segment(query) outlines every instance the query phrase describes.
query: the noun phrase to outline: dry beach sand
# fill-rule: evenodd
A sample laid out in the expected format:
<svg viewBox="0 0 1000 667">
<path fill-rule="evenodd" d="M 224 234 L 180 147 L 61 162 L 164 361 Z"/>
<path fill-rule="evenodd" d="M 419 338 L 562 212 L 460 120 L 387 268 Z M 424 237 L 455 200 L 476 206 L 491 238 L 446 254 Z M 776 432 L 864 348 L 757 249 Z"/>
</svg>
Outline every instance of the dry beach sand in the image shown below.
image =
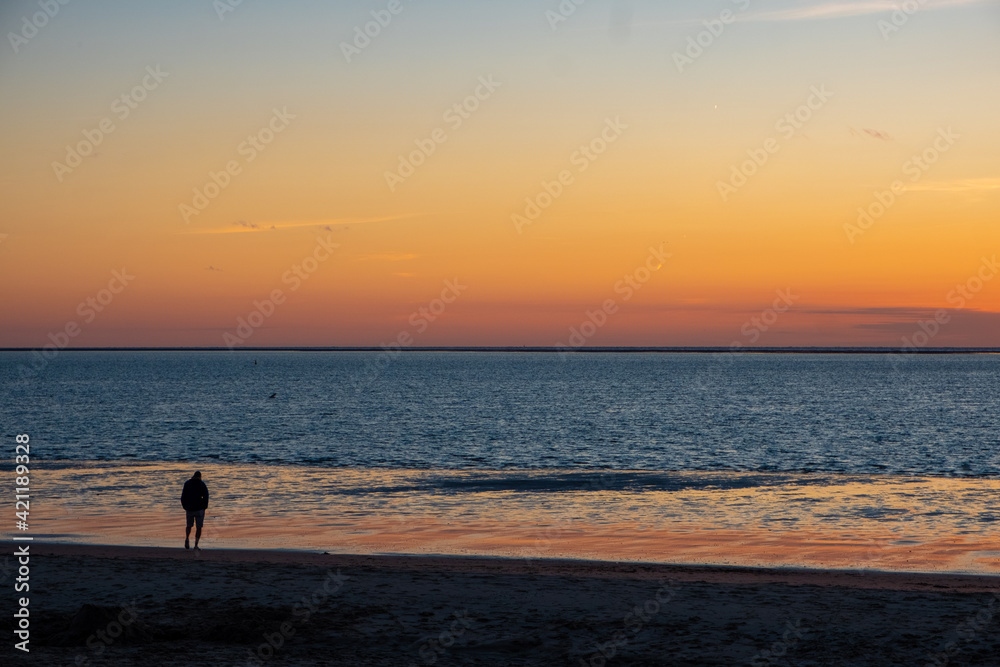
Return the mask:
<svg viewBox="0 0 1000 667">
<path fill-rule="evenodd" d="M 31 653 L 18 655 L 18 664 L 59 665 L 767 665 L 1000 665 L 1000 579 L 987 576 L 686 566 L 588 561 L 479 558 L 329 555 L 291 551 L 184 550 L 141 547 L 34 544 L 31 565 Z"/>
</svg>

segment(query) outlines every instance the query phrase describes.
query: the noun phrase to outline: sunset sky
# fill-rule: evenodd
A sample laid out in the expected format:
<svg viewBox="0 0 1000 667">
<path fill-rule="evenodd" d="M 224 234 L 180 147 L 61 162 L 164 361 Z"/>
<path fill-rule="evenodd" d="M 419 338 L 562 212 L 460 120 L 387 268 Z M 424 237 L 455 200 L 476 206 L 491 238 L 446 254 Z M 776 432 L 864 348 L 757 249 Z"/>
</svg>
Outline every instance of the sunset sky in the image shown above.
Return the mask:
<svg viewBox="0 0 1000 667">
<path fill-rule="evenodd" d="M 518 0 L 288 1 L 68 2 L 18 0 L 1 4 L 0 137 L 0 347 L 42 347 L 75 322 L 71 346 L 226 346 L 235 335 L 243 346 L 378 346 L 404 337 L 414 345 L 557 345 L 606 304 L 585 345 L 899 345 L 937 315 L 944 323 L 922 339 L 930 346 L 1000 346 L 1000 1 L 926 0 L 907 16 L 890 0 L 772 1 L 565 0 Z"/>
</svg>

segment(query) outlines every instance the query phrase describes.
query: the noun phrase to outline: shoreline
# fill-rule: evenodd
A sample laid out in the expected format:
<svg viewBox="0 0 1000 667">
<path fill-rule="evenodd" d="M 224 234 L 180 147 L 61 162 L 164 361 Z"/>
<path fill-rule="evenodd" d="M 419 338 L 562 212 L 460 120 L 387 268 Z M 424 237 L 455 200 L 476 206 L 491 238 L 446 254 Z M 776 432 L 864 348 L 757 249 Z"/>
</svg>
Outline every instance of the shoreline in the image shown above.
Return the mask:
<svg viewBox="0 0 1000 667">
<path fill-rule="evenodd" d="M 555 558 L 527 558 L 475 555 L 415 554 L 340 554 L 291 549 L 203 549 L 196 552 L 180 548 L 64 543 L 39 543 L 31 545 L 31 555 L 95 559 L 138 560 L 192 560 L 209 563 L 244 563 L 311 566 L 338 569 L 358 568 L 412 571 L 434 570 L 457 573 L 584 577 L 606 579 L 655 580 L 669 579 L 720 584 L 784 584 L 800 586 L 828 586 L 899 591 L 948 590 L 967 593 L 1000 591 L 1000 575 L 990 575 L 936 572 L 906 572 L 874 569 L 860 570 L 796 567 L 760 567 L 705 564 L 688 564 Z"/>
<path fill-rule="evenodd" d="M 513 347 L 509 346 L 487 347 L 470 346 L 466 347 L 403 347 L 392 352 L 450 352 L 495 353 L 499 352 L 568 354 L 577 353 L 671 353 L 714 354 L 723 353 L 746 354 L 918 354 L 1000 354 L 1000 347 L 890 347 L 882 346 L 860 347 L 843 346 L 837 347 L 750 347 L 734 348 L 726 346 L 652 347 L 583 347 L 568 349 L 557 347 L 531 346 Z M 67 347 L 60 350 L 70 352 L 240 352 L 386 352 L 384 347 L 359 346 L 355 347 L 245 347 L 233 349 L 224 347 L 137 347 Z M 3 347 L 0 352 L 43 352 L 45 348 Z"/>
</svg>

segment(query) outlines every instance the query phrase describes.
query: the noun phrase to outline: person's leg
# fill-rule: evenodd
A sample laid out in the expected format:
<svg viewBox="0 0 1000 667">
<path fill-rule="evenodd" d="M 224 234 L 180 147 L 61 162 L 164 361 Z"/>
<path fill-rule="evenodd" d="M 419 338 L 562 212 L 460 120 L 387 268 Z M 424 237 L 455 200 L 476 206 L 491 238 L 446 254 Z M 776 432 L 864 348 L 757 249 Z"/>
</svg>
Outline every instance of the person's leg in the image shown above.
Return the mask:
<svg viewBox="0 0 1000 667">
<path fill-rule="evenodd" d="M 194 523 L 194 518 L 190 512 L 188 512 L 186 518 L 185 549 L 191 548 L 189 541 L 191 529 Z"/>
<path fill-rule="evenodd" d="M 204 509 L 197 514 L 195 519 L 196 523 L 195 549 L 198 549 L 203 526 L 204 516 Z"/>
</svg>

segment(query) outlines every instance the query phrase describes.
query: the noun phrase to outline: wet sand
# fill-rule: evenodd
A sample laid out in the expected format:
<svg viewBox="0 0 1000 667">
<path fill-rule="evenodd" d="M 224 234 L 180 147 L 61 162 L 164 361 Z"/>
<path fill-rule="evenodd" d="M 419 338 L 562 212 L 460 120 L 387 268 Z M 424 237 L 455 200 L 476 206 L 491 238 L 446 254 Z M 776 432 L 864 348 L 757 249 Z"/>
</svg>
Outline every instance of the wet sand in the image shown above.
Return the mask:
<svg viewBox="0 0 1000 667">
<path fill-rule="evenodd" d="M 691 566 L 568 560 L 326 554 L 289 551 L 185 550 L 39 543 L 32 546 L 31 579 L 32 663 L 50 665 L 92 664 L 195 665 L 702 665 L 1000 665 L 1000 577 L 965 575 Z"/>
<path fill-rule="evenodd" d="M 204 464 L 201 469 L 213 496 L 205 522 L 206 547 L 239 549 L 292 549 L 357 554 L 440 554 L 749 566 L 1000 574 L 1000 538 L 995 503 L 1000 490 L 1000 479 L 860 476 L 814 474 L 609 471 L 433 471 Z M 178 503 L 180 485 L 192 471 L 179 463 L 90 463 L 38 469 L 39 502 L 32 504 L 32 534 L 45 541 L 175 547 L 185 519 Z"/>
</svg>

